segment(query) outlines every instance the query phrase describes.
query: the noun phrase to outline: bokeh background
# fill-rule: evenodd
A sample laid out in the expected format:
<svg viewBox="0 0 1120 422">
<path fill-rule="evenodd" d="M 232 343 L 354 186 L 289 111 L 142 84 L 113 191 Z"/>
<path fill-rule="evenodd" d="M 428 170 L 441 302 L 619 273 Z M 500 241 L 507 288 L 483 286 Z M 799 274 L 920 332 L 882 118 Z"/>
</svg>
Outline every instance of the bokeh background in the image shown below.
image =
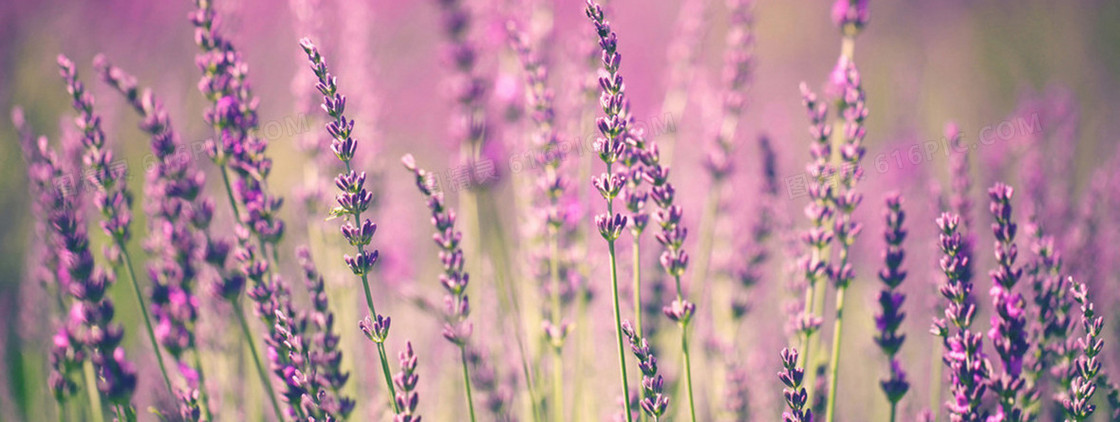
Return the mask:
<svg viewBox="0 0 1120 422">
<path fill-rule="evenodd" d="M 858 39 L 855 54 L 869 99 L 867 178 L 860 185 L 867 198 L 857 215 L 867 226 L 857 246 L 857 273 L 844 348 L 840 409 L 845 421 L 880 420 L 886 411 L 876 380 L 885 369 L 872 340 L 883 192 L 895 188 L 907 194 L 911 220 L 908 341 L 903 354 L 914 384 L 904 404 L 908 416 L 928 406 L 929 388 L 926 380 L 936 343 L 926 334 L 936 298 L 932 215 L 937 206 L 936 188 L 948 179 L 945 150 L 935 149 L 947 120 L 959 122 L 967 142 L 992 141 L 972 149 L 979 228 L 989 223 L 982 191 L 996 180 L 1019 183 L 1023 169 L 1045 164 L 1047 181 L 1064 193 L 1069 219 L 1060 227 L 1074 234 L 1087 197 L 1115 188 L 1093 176 L 1098 168 L 1114 172 L 1120 120 L 1120 3 L 1106 0 L 872 0 L 871 23 Z M 454 168 L 458 150 L 447 134 L 452 112 L 438 11 L 435 1 L 324 0 L 313 16 L 323 22 L 316 35 L 345 91 L 358 104 L 358 137 L 376 151 L 367 165 L 380 174 L 380 230 L 375 241 L 387 256 L 381 282 L 394 319 L 393 351 L 411 337 L 423 357 L 422 410 L 434 420 L 456 420 L 456 389 L 450 361 L 441 372 L 439 355 L 454 356 L 439 334 L 436 322 L 412 305 L 413 296 L 437 300 L 436 265 L 425 211 L 397 158 L 409 151 L 435 171 Z M 96 79 L 90 60 L 101 52 L 163 98 L 183 142 L 190 144 L 210 136 L 202 115 L 189 1 L 142 1 L 6 0 L 0 4 L 0 111 L 21 105 L 35 131 L 56 140 L 74 116 L 54 60 L 60 52 L 72 58 L 94 95 L 113 149 L 128 163 L 134 192 L 142 192 L 142 172 L 151 155 L 136 118 L 117 95 Z M 734 263 L 733 247 L 750 223 L 759 173 L 754 138 L 767 133 L 778 148 L 781 180 L 798 177 L 808 159 L 805 117 L 797 87 L 801 81 L 820 89 L 838 57 L 840 37 L 828 17 L 830 2 L 758 0 L 755 9 L 755 69 L 736 159 L 740 163 L 724 209 L 715 264 Z M 724 2 L 710 0 L 697 45 L 691 46 L 699 64 L 688 84 L 688 103 L 679 113 L 666 115 L 662 106 L 678 56 L 669 48 L 679 36 L 680 1 L 615 0 L 609 14 L 619 36 L 627 87 L 637 120 L 673 125 L 680 131 L 674 173 L 690 225 L 695 227 L 708 182 L 701 164 L 717 110 L 727 17 Z M 51 400 L 45 388 L 45 347 L 54 317 L 27 278 L 26 250 L 33 232 L 26 173 L 13 127 L 6 117 L 0 125 L 0 361 L 0 420 L 39 420 Z M 245 55 L 260 104 L 261 135 L 270 140 L 274 166 L 272 190 L 295 197 L 306 156 L 295 148 L 296 139 L 321 130 L 321 113 L 306 114 L 292 79 L 312 78 L 296 41 L 303 35 L 287 2 L 248 0 L 218 1 L 225 31 Z M 579 1 L 524 2 L 553 12 L 551 20 L 518 1 L 469 1 L 479 20 L 472 33 L 483 50 L 481 67 L 491 81 L 491 119 L 500 123 L 522 100 L 521 74 L 504 41 L 506 19 L 530 20 L 534 35 L 551 34 L 542 47 L 553 66 L 552 84 L 562 106 L 560 120 L 566 137 L 589 137 L 594 124 L 578 119 L 582 98 L 576 94 L 588 76 L 582 60 L 595 41 Z M 772 264 L 744 341 L 760 375 L 754 391 L 760 420 L 773 420 L 779 411 L 776 355 L 785 342 L 780 305 L 788 272 L 784 256 Z M 511 123 L 494 137 L 501 149 L 494 153 L 502 195 L 515 196 L 517 180 L 533 174 L 512 169 L 507 159 L 530 150 L 523 134 Z M 616 387 L 611 323 L 594 326 L 599 374 L 586 376 L 612 383 L 586 418 L 603 418 Z M 113 294 L 128 332 L 125 342 L 142 367 L 153 364 L 125 283 L 119 283 Z M 284 210 L 291 229 L 286 245 L 305 243 L 319 231 L 294 200 Z M 604 292 L 603 255 L 596 237 L 586 260 L 596 262 L 590 284 Z M 1101 310 L 1115 303 L 1116 274 L 1089 281 L 1104 296 Z M 805 225 L 800 210 L 806 199 L 783 190 L 784 205 L 797 226 Z M 500 202 L 492 218 L 515 227 L 523 217 L 516 208 Z M 339 323 L 351 350 L 362 350 L 354 316 Z M 979 275 L 991 267 L 990 234 L 981 229 Z M 511 343 L 496 327 L 482 327 L 480 336 L 500 348 Z M 475 307 L 492 307 L 495 297 L 482 276 Z M 599 294 L 590 311 L 609 322 L 608 296 Z M 359 351 L 348 355 L 357 372 L 373 358 Z M 331 283 L 343 299 L 354 285 L 343 276 Z M 320 267 L 341 266 L 337 257 L 318 254 Z M 513 375 L 512 357 L 501 357 L 498 372 Z M 1043 161 L 1023 160 L 1028 150 L 1044 147 Z M 670 354 L 663 365 L 671 376 L 678 371 Z M 979 276 L 977 293 L 985 294 L 988 280 Z M 141 394 L 140 409 L 159 399 Z"/>
</svg>

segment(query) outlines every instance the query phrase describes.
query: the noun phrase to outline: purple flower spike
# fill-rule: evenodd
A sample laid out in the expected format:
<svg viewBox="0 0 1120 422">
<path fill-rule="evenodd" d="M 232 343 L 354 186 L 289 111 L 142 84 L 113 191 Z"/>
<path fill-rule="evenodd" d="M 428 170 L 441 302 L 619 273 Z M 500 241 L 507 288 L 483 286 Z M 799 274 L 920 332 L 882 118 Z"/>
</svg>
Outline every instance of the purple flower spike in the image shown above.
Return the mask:
<svg viewBox="0 0 1120 422">
<path fill-rule="evenodd" d="M 906 270 L 900 269 L 905 255 L 902 246 L 908 232 L 904 229 L 905 214 L 902 209 L 902 197 L 897 191 L 887 194 L 886 202 L 884 238 L 886 245 L 883 255 L 885 266 L 878 276 L 885 286 L 879 293 L 878 300 L 881 310 L 875 317 L 876 326 L 878 330 L 875 340 L 890 362 L 889 376 L 880 382 L 882 388 L 893 409 L 907 392 L 909 388 L 902 365 L 896 357 L 906 338 L 905 334 L 899 334 L 898 331 L 905 317 L 905 313 L 901 309 L 906 297 L 903 293 L 897 290 L 906 277 Z"/>
<path fill-rule="evenodd" d="M 787 348 L 782 350 L 781 357 L 783 368 L 778 374 L 779 379 L 785 387 L 783 393 L 788 410 L 783 413 L 783 422 L 810 422 L 814 420 L 812 410 L 807 408 L 808 394 L 802 384 L 804 379 L 804 370 L 798 366 L 798 353 L 796 349 Z"/>
<path fill-rule="evenodd" d="M 969 330 L 976 312 L 971 283 L 961 278 L 968 258 L 961 256 L 962 240 L 959 230 L 960 220 L 958 216 L 946 213 L 936 220 L 940 230 L 939 243 L 942 254 L 940 265 L 946 279 L 938 291 L 949 301 L 944 315 L 953 328 L 944 320 L 936 318 L 931 331 L 942 338 L 945 350 L 943 360 L 950 370 L 952 400 L 946 404 L 953 421 L 981 421 L 987 419 L 987 413 L 981 410 L 980 406 L 987 388 L 991 367 L 982 350 L 982 336 Z"/>
<path fill-rule="evenodd" d="M 467 320 L 470 310 L 468 297 L 466 291 L 470 277 L 464 269 L 464 261 L 463 252 L 460 245 L 461 233 L 455 229 L 455 212 L 445 206 L 443 193 L 434 191 L 431 184 L 432 176 L 429 172 L 417 167 L 414 158 L 410 155 L 405 155 L 401 160 L 407 170 L 413 173 L 416 185 L 423 195 L 432 216 L 431 220 L 436 230 L 433 238 L 440 249 L 439 257 L 444 271 L 440 276 L 440 281 L 447 293 L 444 299 L 446 322 L 444 328 L 444 336 L 453 343 L 461 347 L 466 344 L 473 329 L 471 322 Z"/>
<path fill-rule="evenodd" d="M 1089 419 L 1095 410 L 1095 406 L 1092 402 L 1097 387 L 1096 380 L 1102 369 L 1102 364 L 1097 357 L 1103 349 L 1103 341 L 1100 337 L 1102 333 L 1104 317 L 1096 315 L 1093 303 L 1089 300 L 1087 286 L 1082 283 L 1074 283 L 1071 278 L 1068 283 L 1072 285 L 1071 292 L 1074 299 L 1081 307 L 1082 315 L 1081 322 L 1085 337 L 1076 339 L 1076 347 L 1081 350 L 1082 354 L 1076 361 L 1076 376 L 1070 385 L 1069 398 L 1064 400 L 1063 405 L 1069 420 L 1080 422 Z"/>
<path fill-rule="evenodd" d="M 647 415 L 655 421 L 659 420 L 666 412 L 669 403 L 668 397 L 663 394 L 664 381 L 662 376 L 658 374 L 657 360 L 646 339 L 640 337 L 628 320 L 623 325 L 623 332 L 628 338 L 631 350 L 638 361 L 638 366 L 642 373 L 640 406 Z"/>
<path fill-rule="evenodd" d="M 1021 400 L 1019 396 L 1025 382 L 1021 376 L 1025 356 L 1029 346 L 1027 339 L 1026 324 L 1025 299 L 1013 289 L 1022 275 L 1022 269 L 1014 266 L 1018 251 L 1015 241 L 1017 226 L 1012 220 L 1012 208 L 1010 202 L 1014 192 L 1010 186 L 998 183 L 988 191 L 991 200 L 990 209 L 995 219 L 992 228 L 995 238 L 995 255 L 998 266 L 991 274 L 993 285 L 991 292 L 994 311 L 991 319 L 992 327 L 988 334 L 1003 364 L 1002 373 L 994 375 L 991 381 L 991 388 L 1001 399 L 1000 414 L 1012 420 L 1022 419 L 1023 410 L 1018 404 Z"/>
<path fill-rule="evenodd" d="M 393 379 L 397 389 L 395 400 L 400 409 L 393 418 L 394 422 L 421 422 L 422 418 L 415 412 L 419 399 L 419 395 L 416 390 L 419 378 L 416 372 L 418 359 L 413 350 L 411 342 L 406 342 L 406 349 L 399 354 L 400 370 Z"/>
</svg>

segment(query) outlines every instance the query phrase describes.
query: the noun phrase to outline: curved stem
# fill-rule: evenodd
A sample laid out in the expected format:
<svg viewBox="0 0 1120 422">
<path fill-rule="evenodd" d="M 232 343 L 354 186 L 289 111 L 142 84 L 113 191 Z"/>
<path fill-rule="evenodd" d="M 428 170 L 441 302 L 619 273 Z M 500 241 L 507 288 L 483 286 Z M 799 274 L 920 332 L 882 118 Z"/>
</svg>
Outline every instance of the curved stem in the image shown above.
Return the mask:
<svg viewBox="0 0 1120 422">
<path fill-rule="evenodd" d="M 846 285 L 837 287 L 836 304 L 836 315 L 834 326 L 833 338 L 831 356 L 829 364 L 829 374 L 828 381 L 829 383 L 825 422 L 833 422 L 835 419 L 835 412 L 839 367 L 839 363 L 842 333 L 843 312 L 845 295 L 847 289 Z"/>
<path fill-rule="evenodd" d="M 280 421 L 284 421 L 283 413 L 276 398 L 275 393 L 267 372 L 262 364 L 248 324 L 244 314 L 244 310 L 240 300 L 233 300 L 234 312 L 236 315 L 245 341 L 249 346 L 250 350 L 259 378 L 265 389 L 276 417 Z"/>
<path fill-rule="evenodd" d="M 619 362 L 621 376 L 625 418 L 627 422 L 633 422 L 633 418 L 631 414 L 631 408 L 625 360 L 625 350 L 623 342 L 618 291 L 618 281 L 617 266 L 615 248 L 615 242 L 612 240 L 608 242 L 608 248 L 610 260 L 611 278 L 611 288 L 617 341 Z M 610 206 L 608 203 L 608 213 L 611 213 Z"/>
<path fill-rule="evenodd" d="M 466 394 L 466 399 L 470 414 L 470 421 L 475 422 L 476 421 L 475 408 L 474 410 L 470 377 L 469 376 L 468 362 L 464 345 L 459 345 L 463 373 L 463 377 Z"/>
<path fill-rule="evenodd" d="M 389 393 L 389 400 L 395 412 L 400 412 L 400 408 L 396 400 L 395 388 L 392 381 L 391 371 L 388 365 L 387 356 L 383 342 L 375 342 L 378 352 L 380 362 L 383 374 Z M 363 274 L 361 278 L 367 305 L 371 314 L 371 318 L 377 318 L 377 313 L 373 301 L 370 287 L 368 281 L 368 275 Z M 359 245 L 359 253 L 363 252 L 361 247 Z"/>
<path fill-rule="evenodd" d="M 171 397 L 175 396 L 174 390 L 170 381 L 163 358 L 161 349 L 155 337 L 145 301 L 135 274 L 130 254 L 122 241 L 118 240 L 116 244 L 121 251 L 122 256 L 139 308 L 145 324 L 146 331 L 157 360 L 165 384 Z"/>
<path fill-rule="evenodd" d="M 90 405 L 93 422 L 104 422 L 104 415 L 100 396 L 97 387 L 97 380 L 92 362 L 86 360 L 83 364 L 83 372 Z"/>
</svg>

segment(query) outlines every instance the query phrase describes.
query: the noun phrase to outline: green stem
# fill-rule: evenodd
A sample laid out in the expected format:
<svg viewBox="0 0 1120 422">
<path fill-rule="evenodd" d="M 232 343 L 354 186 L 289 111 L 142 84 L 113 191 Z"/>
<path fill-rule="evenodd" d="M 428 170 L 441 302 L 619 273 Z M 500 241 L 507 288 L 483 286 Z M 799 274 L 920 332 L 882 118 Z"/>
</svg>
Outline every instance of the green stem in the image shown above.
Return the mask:
<svg viewBox="0 0 1120 422">
<path fill-rule="evenodd" d="M 470 421 L 475 422 L 476 421 L 475 408 L 474 410 L 471 383 L 469 373 L 468 363 L 465 346 L 461 345 L 459 346 L 463 373 L 463 377 L 466 394 L 466 399 L 470 414 Z"/>
<path fill-rule="evenodd" d="M 633 303 L 635 315 L 635 329 L 640 338 L 645 336 L 642 324 L 641 278 L 640 240 L 641 232 L 634 235 L 633 246 Z"/>
<path fill-rule="evenodd" d="M 845 294 L 848 286 L 841 285 L 837 288 L 836 303 L 836 315 L 834 327 L 831 356 L 829 364 L 829 372 L 828 383 L 829 383 L 825 422 L 833 422 L 835 419 L 835 412 L 839 367 L 840 352 L 841 346 L 843 314 Z"/>
<path fill-rule="evenodd" d="M 224 187 L 228 200 L 233 211 L 234 217 L 237 222 L 240 222 L 240 212 L 234 195 L 232 190 L 228 171 L 225 165 L 218 166 L 219 167 L 223 182 Z"/>
<path fill-rule="evenodd" d="M 890 422 L 896 422 L 896 420 L 897 402 L 892 401 L 890 404 Z"/>
<path fill-rule="evenodd" d="M 688 323 L 686 322 L 681 324 L 681 343 L 686 385 L 691 421 L 696 422 L 697 420 L 694 399 L 692 377 L 691 362 L 688 337 L 687 335 Z"/>
<path fill-rule="evenodd" d="M 275 393 L 267 372 L 262 364 L 248 324 L 244 314 L 244 310 L 243 306 L 239 300 L 233 300 L 234 312 L 238 320 L 244 338 L 250 349 L 250 353 L 253 359 L 258 375 L 270 401 L 272 407 L 278 421 L 284 421 L 283 413 L 276 398 Z"/>
<path fill-rule="evenodd" d="M 389 400 L 395 412 L 399 413 L 401 410 L 395 399 L 396 395 L 392 379 L 391 371 L 388 365 L 388 359 L 383 342 L 384 338 L 382 342 L 375 342 L 377 348 L 383 374 L 389 393 Z M 361 276 L 366 302 L 371 314 L 371 318 L 375 318 L 378 316 L 372 298 L 371 291 L 366 273 Z M 361 248 L 359 246 L 359 253 L 362 253 Z"/>
<path fill-rule="evenodd" d="M 90 405 L 93 422 L 104 422 L 104 415 L 100 396 L 97 387 L 97 380 L 92 362 L 86 360 L 83 364 L 83 372 Z"/>
<path fill-rule="evenodd" d="M 608 248 L 610 261 L 611 277 L 611 288 L 618 350 L 619 364 L 621 375 L 624 410 L 627 422 L 633 422 L 629 392 L 625 360 L 625 350 L 623 342 L 618 291 L 618 280 L 615 244 L 614 240 L 608 240 Z M 608 214 L 613 216 L 610 205 L 608 202 Z"/>
<path fill-rule="evenodd" d="M 560 286 L 558 262 L 559 246 L 557 230 L 553 226 L 550 230 L 550 266 L 551 294 L 551 318 L 554 329 L 562 329 Z M 563 422 L 563 360 L 562 350 L 564 338 L 559 339 L 551 339 L 554 357 L 552 366 L 553 374 L 553 402 L 551 407 L 554 422 Z"/>
<path fill-rule="evenodd" d="M 169 394 L 173 397 L 175 396 L 174 390 L 170 381 L 159 345 L 155 337 L 145 301 L 135 274 L 131 258 L 126 246 L 123 241 L 118 239 L 116 243 L 121 252 L 124 263 L 126 269 L 142 316 L 145 324 L 146 331 L 157 360 L 161 373 Z"/>
</svg>

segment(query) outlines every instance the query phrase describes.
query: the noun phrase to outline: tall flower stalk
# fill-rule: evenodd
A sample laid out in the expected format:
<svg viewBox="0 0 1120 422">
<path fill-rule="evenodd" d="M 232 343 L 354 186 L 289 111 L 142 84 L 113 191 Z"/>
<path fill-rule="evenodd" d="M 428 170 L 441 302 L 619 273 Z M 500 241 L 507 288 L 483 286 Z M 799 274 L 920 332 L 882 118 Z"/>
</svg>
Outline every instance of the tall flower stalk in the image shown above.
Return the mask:
<svg viewBox="0 0 1120 422">
<path fill-rule="evenodd" d="M 843 117 L 842 135 L 843 141 L 839 151 L 842 164 L 838 170 L 839 188 L 834 199 L 835 205 L 838 212 L 835 224 L 835 239 L 838 245 L 838 262 L 830 270 L 832 280 L 836 288 L 836 299 L 832 349 L 829 363 L 828 396 L 826 411 L 826 422 L 832 422 L 835 418 L 835 411 L 839 369 L 845 299 L 848 286 L 854 278 L 854 272 L 850 263 L 850 250 L 862 228 L 861 224 L 852 220 L 852 214 L 862 200 L 862 195 L 854 191 L 855 184 L 862 176 L 861 161 L 865 152 L 862 142 L 866 134 L 864 122 L 868 112 L 862 87 L 860 75 L 853 62 L 848 62 L 844 72 L 845 82 L 843 87 L 841 107 L 838 111 Z"/>
<path fill-rule="evenodd" d="M 140 128 L 149 135 L 152 150 L 159 162 L 147 179 L 148 211 L 151 215 L 149 245 L 160 259 L 149 265 L 148 271 L 153 281 L 152 297 L 152 312 L 156 319 L 156 334 L 163 346 L 176 362 L 188 390 L 198 390 L 200 414 L 207 420 L 211 418 L 200 352 L 197 347 L 195 330 L 199 311 L 199 300 L 195 293 L 197 280 L 201 270 L 201 248 L 199 231 L 207 230 L 212 218 L 214 205 L 211 199 L 202 193 L 205 182 L 205 174 L 196 168 L 192 160 L 185 158 L 166 111 L 148 88 L 142 91 L 137 87 L 135 78 L 109 63 L 102 55 L 95 58 L 95 64 L 103 80 L 123 95 L 130 105 L 142 118 Z"/>
<path fill-rule="evenodd" d="M 623 410 L 627 422 L 633 421 L 626 368 L 619 300 L 617 262 L 615 244 L 628 222 L 628 217 L 614 211 L 614 202 L 626 183 L 627 175 L 614 170 L 614 166 L 624 155 L 628 146 L 624 138 L 628 132 L 628 120 L 623 113 L 626 103 L 623 80 L 618 72 L 622 56 L 617 51 L 617 35 L 613 32 L 601 6 L 592 0 L 587 0 L 586 13 L 594 27 L 601 50 L 602 70 L 599 75 L 600 95 L 599 102 L 605 115 L 596 119 L 601 136 L 595 140 L 595 149 L 600 159 L 606 166 L 606 172 L 593 178 L 593 184 L 607 204 L 606 212 L 595 216 L 596 225 L 600 234 L 607 243 L 608 247 L 612 297 L 619 367 L 621 375 Z"/>
<path fill-rule="evenodd" d="M 564 307 L 561 265 L 569 266 L 561 252 L 561 243 L 573 230 L 568 213 L 561 202 L 568 194 L 569 180 L 562 174 L 562 166 L 565 156 L 561 150 L 560 137 L 555 125 L 554 93 L 548 86 L 548 69 L 532 49 L 527 35 L 521 31 L 511 22 L 508 27 L 512 44 L 522 64 L 529 95 L 530 115 L 536 127 L 532 142 L 542 153 L 544 171 L 538 184 L 542 199 L 540 217 L 546 230 L 546 241 L 548 245 L 548 277 L 549 311 L 548 319 L 544 323 L 544 330 L 553 354 L 552 371 L 552 401 L 549 407 L 554 421 L 563 421 L 564 398 L 563 391 L 563 351 L 570 324 L 563 315 Z"/>
<path fill-rule="evenodd" d="M 818 331 L 822 322 L 821 316 L 816 314 L 815 305 L 818 296 L 824 296 L 822 281 L 827 279 L 830 259 L 829 247 L 834 236 L 832 218 L 836 211 L 833 199 L 835 193 L 830 179 L 833 169 L 830 160 L 832 147 L 829 141 L 833 128 L 827 123 L 828 105 L 809 89 L 806 83 L 801 83 L 800 88 L 803 104 L 810 120 L 809 131 L 812 142 L 809 149 L 811 160 L 807 168 L 809 177 L 807 189 L 809 200 L 804 212 L 812 225 L 801 237 L 807 248 L 798 263 L 806 283 L 805 297 L 800 316 L 794 324 L 801 341 L 800 364 L 803 368 L 812 368 L 817 364 L 812 358 L 814 336 Z M 815 378 L 815 370 L 810 370 L 807 385 L 808 394 L 811 400 Z"/>
<path fill-rule="evenodd" d="M 82 143 L 85 148 L 84 161 L 92 173 L 91 182 L 97 186 L 94 201 L 103 216 L 101 227 L 113 241 L 114 247 L 107 251 L 107 258 L 112 262 L 116 272 L 123 267 L 129 277 L 145 326 L 148 337 L 158 362 L 165 386 L 169 394 L 174 393 L 163 359 L 134 268 L 127 244 L 131 238 L 131 213 L 132 195 L 126 184 L 126 169 L 121 167 L 121 163 L 114 161 L 113 154 L 105 145 L 106 138 L 100 124 L 100 118 L 93 111 L 94 100 L 79 80 L 74 63 L 64 55 L 59 55 L 58 64 L 72 101 L 72 106 L 79 115 L 76 124 L 82 132 Z"/>
<path fill-rule="evenodd" d="M 203 74 L 198 87 L 210 104 L 204 114 L 205 121 L 212 126 L 215 138 L 207 141 L 204 148 L 219 170 L 233 217 L 238 224 L 236 258 L 240 273 L 222 279 L 218 289 L 231 304 L 243 335 L 243 341 L 248 344 L 255 368 L 277 419 L 283 419 L 283 413 L 247 322 L 240 292 L 247 280 L 252 281 L 254 288 L 272 289 L 272 262 L 278 261 L 278 245 L 284 233 L 284 222 L 277 217 L 284 200 L 269 193 L 265 183 L 273 164 L 265 154 L 267 142 L 251 133 L 258 126 L 257 113 L 258 100 L 253 96 L 248 80 L 248 67 L 233 44 L 218 31 L 216 25 L 217 16 L 211 0 L 194 0 L 195 10 L 188 16 L 195 29 L 195 41 L 201 51 L 196 56 L 196 65 Z M 271 312 L 258 315 L 268 328 L 273 326 Z M 238 179 L 231 180 L 231 170 Z M 264 302 L 258 302 L 258 306 L 269 306 Z M 256 296 L 262 300 L 267 300 L 265 296 Z"/>
<path fill-rule="evenodd" d="M 1084 337 L 1076 339 L 1076 345 L 1083 353 L 1076 362 L 1077 376 L 1072 383 L 1069 392 L 1069 398 L 1063 402 L 1068 420 L 1079 422 L 1086 420 L 1094 413 L 1096 407 L 1091 403 L 1097 388 L 1096 379 L 1101 372 L 1102 366 L 1097 357 L 1103 349 L 1103 341 L 1100 337 L 1103 329 L 1103 317 L 1096 315 L 1093 303 L 1089 301 L 1087 287 L 1082 283 L 1073 283 L 1071 279 L 1073 297 L 1081 307 L 1082 315 L 1081 324 L 1084 331 Z"/>
<path fill-rule="evenodd" d="M 878 275 L 884 286 L 878 296 L 881 311 L 874 317 L 878 332 L 875 338 L 876 343 L 887 357 L 889 362 L 889 375 L 879 383 L 890 404 L 890 421 L 895 422 L 898 403 L 909 390 L 909 383 L 897 355 L 906 338 L 905 334 L 897 333 L 905 317 L 902 307 L 906 297 L 898 288 L 905 279 L 907 274 L 901 267 L 905 255 L 902 244 L 908 234 L 904 227 L 905 215 L 902 209 L 902 197 L 898 192 L 888 193 L 886 201 L 884 240 L 887 245 L 883 253 L 884 267 Z"/>
<path fill-rule="evenodd" d="M 737 146 L 736 136 L 746 103 L 746 95 L 749 90 L 753 67 L 753 0 L 728 0 L 728 6 L 731 15 L 724 56 L 723 78 L 724 88 L 719 122 L 704 163 L 710 180 L 710 185 L 701 218 L 696 271 L 696 279 L 706 283 L 704 300 L 711 302 L 714 284 L 708 282 L 711 258 L 720 216 L 719 211 L 723 202 L 725 182 L 733 173 L 735 165 L 732 158 Z M 716 307 L 710 305 L 709 310 L 714 318 Z"/>
<path fill-rule="evenodd" d="M 367 250 L 377 227 L 368 218 L 362 219 L 361 215 L 370 205 L 373 196 L 365 187 L 366 172 L 356 173 L 350 165 L 357 148 L 357 141 L 352 138 L 353 120 L 348 120 L 345 115 L 346 97 L 337 92 L 336 78 L 329 71 L 324 60 L 313 43 L 305 37 L 300 43 L 318 80 L 317 88 L 323 96 L 323 108 L 332 120 L 327 123 L 327 130 L 333 139 L 331 148 L 336 156 L 345 166 L 345 171 L 336 177 L 335 182 L 340 191 L 336 198 L 339 205 L 330 211 L 330 216 L 344 218 L 341 228 L 343 236 L 356 250 L 355 256 L 345 255 L 344 261 L 353 274 L 361 279 L 370 315 L 363 320 L 363 329 L 376 345 L 384 378 L 395 411 L 401 411 L 395 400 L 396 394 L 389 367 L 384 342 L 387 338 L 390 322 L 389 318 L 377 313 L 369 283 L 368 276 L 379 255 L 377 249 Z"/>
<path fill-rule="evenodd" d="M 931 332 L 942 339 L 944 347 L 943 360 L 950 370 L 951 390 L 954 397 L 946 405 L 950 413 L 950 420 L 957 422 L 975 422 L 987 420 L 987 412 L 980 409 L 986 390 L 991 369 L 982 349 L 982 334 L 971 332 L 971 325 L 976 312 L 976 307 L 972 293 L 973 284 L 962 278 L 967 258 L 961 255 L 962 247 L 962 237 L 959 231 L 960 219 L 956 214 L 943 213 L 937 220 L 939 231 L 939 244 L 942 254 L 939 263 L 946 281 L 938 290 L 948 302 L 945 312 L 946 319 L 935 318 Z"/>
<path fill-rule="evenodd" d="M 467 404 L 472 422 L 476 420 L 468 360 L 468 343 L 473 331 L 473 324 L 466 319 L 470 313 L 469 299 L 466 292 L 471 277 L 464 269 L 464 255 L 461 247 L 462 233 L 455 229 L 456 216 L 454 212 L 445 206 L 442 192 L 435 191 L 431 174 L 417 167 L 415 160 L 410 154 L 402 157 L 402 163 L 415 177 L 416 186 L 424 197 L 432 216 L 431 220 L 436 230 L 433 239 L 440 249 L 439 256 L 443 271 L 440 277 L 440 283 L 446 291 L 443 336 L 459 348 Z"/>
<path fill-rule="evenodd" d="M 400 370 L 394 378 L 394 382 L 397 387 L 397 395 L 395 399 L 398 410 L 393 422 L 421 422 L 421 416 L 417 414 L 416 408 L 419 401 L 419 395 L 416 390 L 419 379 L 416 370 L 418 359 L 413 350 L 411 342 L 406 342 L 405 350 L 399 353 L 399 364 Z"/>
<path fill-rule="evenodd" d="M 1024 417 L 1019 394 L 1025 382 L 1021 377 L 1025 356 L 1030 345 L 1027 340 L 1026 300 L 1013 289 L 1022 275 L 1022 269 L 1014 266 L 1018 251 L 1015 241 L 1018 226 L 1012 219 L 1012 207 L 1010 203 L 1014 192 L 1012 187 L 998 183 L 989 190 L 990 210 L 995 220 L 992 226 L 995 239 L 995 256 L 998 266 L 990 273 L 993 283 L 991 294 L 994 311 L 991 320 L 992 327 L 988 335 L 1002 362 L 1002 373 L 992 375 L 991 388 L 1000 398 L 1000 407 L 995 416 L 1001 420 L 1020 420 Z"/>
</svg>

